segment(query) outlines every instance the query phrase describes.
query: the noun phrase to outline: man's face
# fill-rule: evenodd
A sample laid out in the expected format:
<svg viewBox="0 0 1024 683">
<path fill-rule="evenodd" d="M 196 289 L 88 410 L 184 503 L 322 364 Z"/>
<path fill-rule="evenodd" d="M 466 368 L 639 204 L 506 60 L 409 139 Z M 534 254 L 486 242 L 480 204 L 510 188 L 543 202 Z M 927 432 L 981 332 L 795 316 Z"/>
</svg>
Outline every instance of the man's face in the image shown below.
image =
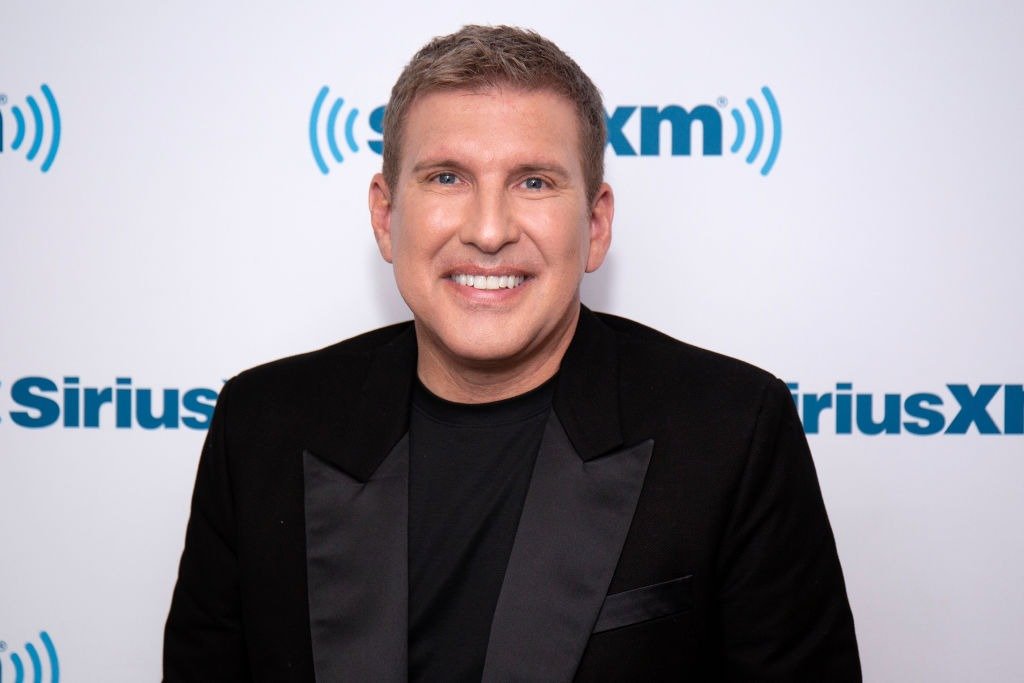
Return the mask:
<svg viewBox="0 0 1024 683">
<path fill-rule="evenodd" d="M 421 356 L 431 354 L 446 367 L 512 367 L 564 351 L 578 317 L 579 287 L 583 273 L 598 268 L 608 248 L 613 207 L 610 187 L 603 185 L 594 200 L 588 202 L 580 152 L 580 133 L 575 108 L 569 100 L 553 92 L 499 88 L 483 91 L 443 91 L 424 94 L 413 103 L 406 118 L 399 172 L 392 192 L 379 174 L 372 182 L 370 196 L 372 222 L 381 253 L 393 265 L 398 288 L 415 316 Z"/>
</svg>

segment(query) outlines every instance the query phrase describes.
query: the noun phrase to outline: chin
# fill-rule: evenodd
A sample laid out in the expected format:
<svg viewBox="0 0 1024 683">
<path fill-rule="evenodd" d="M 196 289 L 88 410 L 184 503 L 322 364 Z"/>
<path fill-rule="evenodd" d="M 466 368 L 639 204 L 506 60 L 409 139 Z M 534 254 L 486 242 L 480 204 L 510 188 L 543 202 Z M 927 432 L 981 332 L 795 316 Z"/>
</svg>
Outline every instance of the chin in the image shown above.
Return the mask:
<svg viewBox="0 0 1024 683">
<path fill-rule="evenodd" d="M 511 359 L 522 354 L 526 349 L 528 342 L 525 338 L 521 340 L 509 335 L 508 329 L 504 328 L 489 334 L 478 329 L 475 334 L 460 334 L 453 329 L 450 333 L 441 337 L 442 345 L 453 355 L 466 361 L 484 364 L 492 362 L 497 363 Z"/>
</svg>

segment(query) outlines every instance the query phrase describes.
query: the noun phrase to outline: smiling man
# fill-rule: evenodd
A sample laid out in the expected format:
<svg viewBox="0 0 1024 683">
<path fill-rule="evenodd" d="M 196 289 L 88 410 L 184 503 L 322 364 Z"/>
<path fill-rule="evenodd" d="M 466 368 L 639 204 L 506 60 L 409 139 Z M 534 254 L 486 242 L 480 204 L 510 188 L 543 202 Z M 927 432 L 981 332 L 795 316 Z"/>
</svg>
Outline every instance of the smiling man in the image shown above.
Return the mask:
<svg viewBox="0 0 1024 683">
<path fill-rule="evenodd" d="M 593 313 L 580 305 L 580 279 L 600 266 L 610 245 L 614 195 L 602 178 L 606 122 L 599 92 L 579 67 L 555 45 L 530 31 L 470 26 L 429 43 L 409 62 L 392 91 L 385 122 L 383 171 L 371 181 L 369 201 L 373 232 L 414 320 L 245 372 L 225 384 L 201 459 L 182 562 L 165 634 L 165 680 L 370 681 L 768 680 L 859 681 L 856 639 L 841 572 L 806 441 L 787 389 L 777 378 L 744 363 L 686 345 L 623 318 Z"/>
<path fill-rule="evenodd" d="M 556 91 L 515 84 L 496 84 L 430 92 L 417 97 L 406 113 L 397 169 L 373 178 L 370 197 L 372 224 L 383 257 L 393 264 L 399 290 L 415 316 L 419 377 L 428 388 L 448 400 L 475 403 L 505 399 L 533 388 L 554 376 L 575 332 L 580 310 L 579 289 L 583 272 L 597 269 L 610 245 L 613 204 L 611 189 L 603 182 L 594 187 L 583 169 L 579 117 L 572 101 Z"/>
</svg>

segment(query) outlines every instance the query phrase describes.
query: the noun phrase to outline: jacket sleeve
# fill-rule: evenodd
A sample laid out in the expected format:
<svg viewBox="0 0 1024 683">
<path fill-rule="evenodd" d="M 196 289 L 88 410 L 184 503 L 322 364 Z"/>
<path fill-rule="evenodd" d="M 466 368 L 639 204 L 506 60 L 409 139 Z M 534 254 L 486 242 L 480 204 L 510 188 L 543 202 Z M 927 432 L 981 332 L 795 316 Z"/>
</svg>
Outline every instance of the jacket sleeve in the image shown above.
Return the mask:
<svg viewBox="0 0 1024 683">
<path fill-rule="evenodd" d="M 809 448 L 790 393 L 783 382 L 774 378 L 766 389 L 718 559 L 719 630 L 724 656 L 724 672 L 728 680 L 828 681 L 834 683 L 862 680 L 853 622 L 832 532 L 828 521 Z"/>
<path fill-rule="evenodd" d="M 242 626 L 236 543 L 236 524 L 228 462 L 226 433 L 232 381 L 225 384 L 219 397 L 200 458 L 183 553 L 165 630 L 163 660 L 164 680 L 170 683 L 181 681 L 240 681 L 249 679 Z"/>
</svg>

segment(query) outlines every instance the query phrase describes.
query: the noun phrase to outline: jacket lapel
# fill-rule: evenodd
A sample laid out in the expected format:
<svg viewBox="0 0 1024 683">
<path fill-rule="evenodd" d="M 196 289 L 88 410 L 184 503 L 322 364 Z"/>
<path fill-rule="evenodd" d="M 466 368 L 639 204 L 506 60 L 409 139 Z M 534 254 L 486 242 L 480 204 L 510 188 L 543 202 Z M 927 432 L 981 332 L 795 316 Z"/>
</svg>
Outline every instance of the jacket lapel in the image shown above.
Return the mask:
<svg viewBox="0 0 1024 683">
<path fill-rule="evenodd" d="M 554 401 L 554 411 L 545 430 L 494 615 L 483 676 L 483 681 L 571 681 L 587 644 L 608 589 L 639 499 L 653 447 L 652 439 L 623 448 L 618 401 L 618 359 L 614 335 L 584 307 L 573 342 L 563 359 Z"/>
<path fill-rule="evenodd" d="M 316 680 L 399 681 L 407 680 L 407 590 L 408 402 L 415 370 L 416 346 L 411 324 L 387 343 L 366 352 L 366 379 L 359 388 L 325 373 L 322 394 L 309 405 L 316 413 L 303 457 L 307 584 L 310 632 Z M 351 410 L 338 409 L 351 404 Z"/>
<path fill-rule="evenodd" d="M 386 682 L 407 680 L 407 527 L 408 437 L 400 440 L 367 482 L 360 482 L 309 452 L 304 452 L 305 517 L 307 548 L 307 577 L 314 669 L 317 681 L 361 680 Z"/>
<path fill-rule="evenodd" d="M 483 681 L 571 681 L 596 621 L 635 510 L 654 442 L 649 441 L 585 462 L 573 448 L 559 421 L 552 415 L 544 435 L 493 620 L 483 676 Z"/>
</svg>

